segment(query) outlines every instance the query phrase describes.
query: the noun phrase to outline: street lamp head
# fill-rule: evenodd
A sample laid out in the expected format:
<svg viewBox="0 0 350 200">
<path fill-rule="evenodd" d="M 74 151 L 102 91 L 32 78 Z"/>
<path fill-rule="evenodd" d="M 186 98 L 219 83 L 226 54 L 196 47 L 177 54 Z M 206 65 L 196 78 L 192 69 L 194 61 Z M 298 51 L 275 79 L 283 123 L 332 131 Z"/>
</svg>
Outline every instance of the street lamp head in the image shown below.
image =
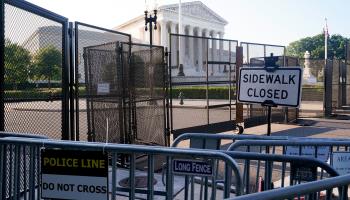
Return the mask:
<svg viewBox="0 0 350 200">
<path fill-rule="evenodd" d="M 154 18 L 153 16 L 154 22 L 154 30 L 157 30 L 157 11 L 155 8 L 154 13 Z"/>
<path fill-rule="evenodd" d="M 145 17 L 145 31 L 149 30 L 148 29 L 147 27 L 148 19 L 148 11 L 146 10 L 144 11 Z"/>
</svg>

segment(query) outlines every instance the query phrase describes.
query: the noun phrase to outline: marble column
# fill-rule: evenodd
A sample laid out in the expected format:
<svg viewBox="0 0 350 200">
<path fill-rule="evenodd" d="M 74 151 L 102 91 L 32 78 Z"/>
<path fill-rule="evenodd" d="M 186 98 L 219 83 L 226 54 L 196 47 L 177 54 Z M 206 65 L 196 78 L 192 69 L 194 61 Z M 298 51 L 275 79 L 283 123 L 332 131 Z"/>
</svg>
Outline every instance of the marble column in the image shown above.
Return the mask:
<svg viewBox="0 0 350 200">
<path fill-rule="evenodd" d="M 169 38 L 168 34 L 167 23 L 166 21 L 162 21 L 160 22 L 161 36 L 161 46 L 168 47 L 169 43 L 168 45 L 168 36 Z"/>
<path fill-rule="evenodd" d="M 207 72 L 207 64 L 206 62 L 211 60 L 211 56 L 209 46 L 210 39 L 208 42 L 208 39 L 203 39 L 202 43 L 203 55 L 203 71 Z M 203 32 L 203 36 L 207 38 L 209 38 L 210 34 L 209 36 L 209 31 L 206 29 L 204 29 Z"/>
<path fill-rule="evenodd" d="M 180 66 L 182 64 L 184 68 L 186 67 L 185 64 L 185 48 L 186 46 L 185 41 L 185 37 L 179 36 L 179 62 Z M 185 31 L 185 26 L 182 26 L 182 32 L 178 33 L 182 35 L 183 35 Z"/>
<path fill-rule="evenodd" d="M 162 27 L 158 27 L 161 25 L 158 23 L 157 24 L 157 32 L 156 30 L 157 34 L 155 39 L 156 43 L 154 44 L 161 45 L 161 44 L 162 40 L 161 42 L 162 37 L 161 39 L 162 35 Z"/>
<path fill-rule="evenodd" d="M 220 40 L 219 43 L 219 61 L 223 61 L 223 45 L 224 45 L 222 40 Z M 223 65 L 219 65 L 219 73 L 222 73 L 223 71 L 224 66 Z M 224 33 L 222 32 L 217 33 L 219 34 L 219 39 L 223 39 L 223 37 Z"/>
<path fill-rule="evenodd" d="M 196 69 L 202 69 L 203 63 L 203 50 L 202 52 L 203 48 L 202 47 L 203 39 L 199 38 L 197 38 L 197 44 L 198 46 L 194 48 L 196 49 L 198 53 L 197 54 L 198 58 L 197 56 L 198 65 L 197 63 L 198 68 Z M 202 37 L 202 29 L 198 27 L 197 30 L 197 35 L 195 36 Z"/>
<path fill-rule="evenodd" d="M 171 53 L 171 65 L 173 66 L 177 66 L 178 64 L 177 56 L 178 50 L 178 43 L 176 37 L 172 37 L 171 44 L 172 42 L 171 47 L 173 49 L 170 49 Z M 170 25 L 170 33 L 176 34 L 176 26 L 177 26 L 176 24 L 172 22 Z M 170 35 L 166 36 L 169 37 L 169 36 Z"/>
<path fill-rule="evenodd" d="M 194 67 L 194 39 L 193 37 L 189 37 L 188 40 L 188 50 L 189 64 L 188 62 L 190 68 Z M 188 35 L 193 36 L 194 34 L 194 27 L 190 26 L 188 26 Z"/>
<path fill-rule="evenodd" d="M 217 41 L 219 41 L 214 39 L 217 38 L 217 34 L 213 29 L 212 34 L 212 39 L 213 37 L 212 44 L 212 60 L 210 61 L 218 61 L 217 56 Z M 214 75 L 216 72 L 217 74 L 217 66 L 218 65 L 214 64 L 212 65 L 211 66 L 211 73 L 209 74 Z"/>
</svg>

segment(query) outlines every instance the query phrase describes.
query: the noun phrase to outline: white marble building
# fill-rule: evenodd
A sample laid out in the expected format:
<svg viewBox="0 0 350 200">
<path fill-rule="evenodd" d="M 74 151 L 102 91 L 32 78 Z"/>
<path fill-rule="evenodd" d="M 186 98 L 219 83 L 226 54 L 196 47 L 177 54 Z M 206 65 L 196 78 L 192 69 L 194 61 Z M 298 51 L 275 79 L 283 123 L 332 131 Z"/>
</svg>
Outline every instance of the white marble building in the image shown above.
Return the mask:
<svg viewBox="0 0 350 200">
<path fill-rule="evenodd" d="M 222 57 L 235 56 L 228 53 L 228 47 L 221 42 L 216 40 L 204 40 L 196 38 L 190 38 L 180 37 L 180 46 L 179 43 L 178 38 L 172 38 L 172 49 L 170 50 L 172 53 L 172 64 L 173 68 L 178 68 L 179 64 L 182 64 L 184 68 L 184 72 L 186 76 L 192 76 L 203 75 L 205 71 L 205 64 L 207 56 L 209 60 L 223 60 Z M 181 3 L 182 15 L 182 34 L 202 37 L 215 38 L 224 38 L 225 26 L 229 23 L 201 2 L 199 1 Z M 179 33 L 178 27 L 179 22 L 178 18 L 179 10 L 179 4 L 172 4 L 170 5 L 163 5 L 158 8 L 157 30 L 153 33 L 153 44 L 164 46 L 169 48 L 170 41 L 169 38 L 169 33 Z M 115 28 L 116 30 L 128 33 L 132 35 L 134 41 L 149 44 L 149 32 L 145 30 L 145 24 L 144 15 L 139 16 Z M 221 66 L 213 66 L 209 69 L 210 75 L 218 75 L 223 72 L 224 66 Z M 178 46 L 182 49 L 179 51 Z M 180 55 L 176 54 L 180 51 Z"/>
</svg>

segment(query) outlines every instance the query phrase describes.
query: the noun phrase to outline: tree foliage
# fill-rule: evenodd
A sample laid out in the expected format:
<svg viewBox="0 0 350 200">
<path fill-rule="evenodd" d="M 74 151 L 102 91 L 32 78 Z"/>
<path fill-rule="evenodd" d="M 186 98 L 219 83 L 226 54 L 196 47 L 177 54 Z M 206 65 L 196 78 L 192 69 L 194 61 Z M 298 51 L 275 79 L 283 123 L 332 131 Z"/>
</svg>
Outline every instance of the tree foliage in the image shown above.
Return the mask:
<svg viewBox="0 0 350 200">
<path fill-rule="evenodd" d="M 324 58 L 325 51 L 324 38 L 324 34 L 319 34 L 312 37 L 307 37 L 293 42 L 288 45 L 287 50 L 287 55 L 291 56 L 295 56 L 303 59 L 305 51 L 309 51 L 311 55 L 311 58 L 322 59 Z M 344 59 L 345 57 L 345 44 L 350 40 L 340 35 L 332 35 L 328 40 L 328 58 L 331 59 Z"/>
<path fill-rule="evenodd" d="M 8 83 L 12 84 L 16 87 L 16 84 L 25 83 L 28 81 L 28 74 L 31 62 L 31 57 L 30 52 L 18 44 L 17 43 L 13 43 L 9 40 L 5 40 L 5 49 L 4 53 L 5 63 L 5 76 L 4 78 L 6 83 Z"/>
<path fill-rule="evenodd" d="M 60 51 L 56 48 L 52 46 L 47 46 L 47 47 L 39 49 L 37 53 L 34 55 L 33 62 L 33 68 L 31 71 L 31 78 L 34 80 L 47 80 L 50 85 L 51 80 L 61 80 L 62 55 Z"/>
</svg>

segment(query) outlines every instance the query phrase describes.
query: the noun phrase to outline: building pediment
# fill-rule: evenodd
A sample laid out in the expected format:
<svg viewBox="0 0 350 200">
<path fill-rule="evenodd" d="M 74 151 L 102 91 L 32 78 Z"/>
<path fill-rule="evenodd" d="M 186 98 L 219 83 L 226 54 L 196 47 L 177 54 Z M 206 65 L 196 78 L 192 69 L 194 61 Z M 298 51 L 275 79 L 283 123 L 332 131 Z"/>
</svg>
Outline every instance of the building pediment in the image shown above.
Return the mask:
<svg viewBox="0 0 350 200">
<path fill-rule="evenodd" d="M 212 10 L 206 6 L 206 5 L 199 1 L 193 1 L 195 2 L 190 2 L 182 3 L 181 6 L 182 11 L 181 9 L 183 15 L 191 16 L 209 21 L 220 23 L 225 25 L 229 23 L 228 22 Z M 179 5 L 177 4 L 172 4 L 168 5 L 160 6 L 159 10 L 162 11 L 169 11 L 177 13 L 179 12 Z"/>
</svg>

